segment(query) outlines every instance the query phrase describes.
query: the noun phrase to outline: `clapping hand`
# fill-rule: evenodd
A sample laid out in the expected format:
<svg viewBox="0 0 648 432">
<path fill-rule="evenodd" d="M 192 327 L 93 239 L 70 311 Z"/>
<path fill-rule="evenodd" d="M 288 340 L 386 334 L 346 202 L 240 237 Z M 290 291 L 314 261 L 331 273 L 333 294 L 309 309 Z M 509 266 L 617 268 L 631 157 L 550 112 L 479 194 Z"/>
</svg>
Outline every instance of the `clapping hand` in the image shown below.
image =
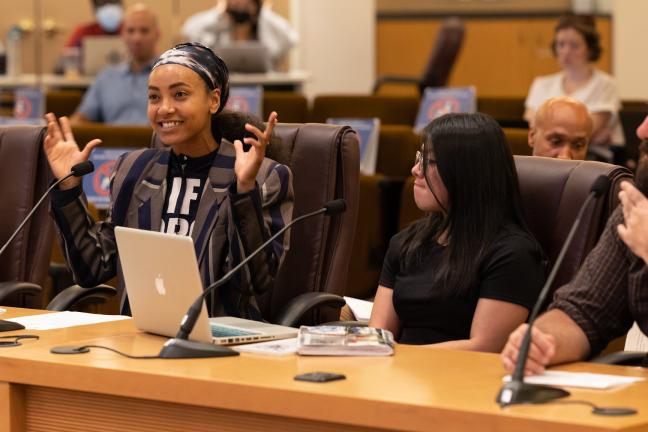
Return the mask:
<svg viewBox="0 0 648 432">
<path fill-rule="evenodd" d="M 624 223 L 617 226 L 619 236 L 624 243 L 638 256 L 648 263 L 648 199 L 634 186 L 628 182 L 622 182 L 619 194 L 624 216 Z"/>
<path fill-rule="evenodd" d="M 52 113 L 48 113 L 45 117 L 47 121 L 47 134 L 44 140 L 44 150 L 53 174 L 58 179 L 62 178 L 69 174 L 73 166 L 79 163 L 87 161 L 93 148 L 100 144 L 101 140 L 95 139 L 87 143 L 83 150 L 80 150 L 74 138 L 68 117 L 62 117 L 57 120 L 56 116 Z M 75 187 L 80 184 L 81 179 L 77 177 L 71 177 L 60 184 L 59 187 L 63 190 Z"/>
<path fill-rule="evenodd" d="M 262 131 L 249 123 L 245 125 L 245 129 L 249 132 L 255 135 L 256 138 L 250 137 L 244 138 L 244 142 L 252 147 L 246 152 L 243 149 L 243 143 L 239 140 L 234 140 L 234 145 L 236 153 L 235 170 L 237 181 L 237 192 L 242 194 L 254 189 L 257 174 L 261 164 L 265 156 L 265 150 L 270 141 L 274 127 L 277 122 L 277 113 L 273 111 L 269 116 L 266 130 Z"/>
</svg>

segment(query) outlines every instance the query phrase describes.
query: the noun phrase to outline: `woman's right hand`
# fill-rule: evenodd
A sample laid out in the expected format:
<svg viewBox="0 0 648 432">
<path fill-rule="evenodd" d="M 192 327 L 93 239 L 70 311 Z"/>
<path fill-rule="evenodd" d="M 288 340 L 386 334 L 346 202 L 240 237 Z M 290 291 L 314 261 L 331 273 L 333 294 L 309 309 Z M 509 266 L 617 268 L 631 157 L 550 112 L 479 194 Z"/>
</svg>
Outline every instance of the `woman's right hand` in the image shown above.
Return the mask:
<svg viewBox="0 0 648 432">
<path fill-rule="evenodd" d="M 53 174 L 58 179 L 62 178 L 69 174 L 73 166 L 79 163 L 87 161 L 93 148 L 100 144 L 101 140 L 95 139 L 87 143 L 83 150 L 80 150 L 74 138 L 68 117 L 62 117 L 57 121 L 56 116 L 52 113 L 48 113 L 45 117 L 47 121 L 47 134 L 44 140 L 44 150 Z M 61 190 L 70 189 L 81 184 L 81 177 L 72 177 L 59 184 Z"/>
<path fill-rule="evenodd" d="M 525 375 L 532 375 L 544 373 L 545 368 L 551 361 L 555 354 L 556 348 L 556 342 L 552 335 L 543 332 L 539 329 L 533 326 L 532 331 L 532 340 L 525 368 Z M 501 360 L 503 365 L 507 372 L 512 373 L 515 369 L 518 358 L 521 345 L 528 328 L 528 324 L 521 324 L 509 337 L 507 343 L 501 354 Z"/>
</svg>

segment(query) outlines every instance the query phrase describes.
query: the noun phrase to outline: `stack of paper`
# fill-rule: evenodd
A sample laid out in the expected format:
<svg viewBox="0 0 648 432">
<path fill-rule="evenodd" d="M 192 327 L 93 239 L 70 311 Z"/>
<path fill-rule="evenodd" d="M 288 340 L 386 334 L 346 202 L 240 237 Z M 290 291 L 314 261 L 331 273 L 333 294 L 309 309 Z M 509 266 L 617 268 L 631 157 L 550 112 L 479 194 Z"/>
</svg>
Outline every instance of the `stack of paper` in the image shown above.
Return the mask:
<svg viewBox="0 0 648 432">
<path fill-rule="evenodd" d="M 598 389 L 606 389 L 622 385 L 643 381 L 645 378 L 591 373 L 559 371 L 545 371 L 543 374 L 525 377 L 524 381 L 531 384 L 535 384 Z M 510 375 L 504 377 L 504 381 L 510 381 Z"/>
<path fill-rule="evenodd" d="M 34 315 L 16 318 L 12 318 L 5 320 L 22 324 L 26 330 L 46 330 L 93 324 L 128 319 L 131 317 L 118 315 L 105 315 L 77 312 L 65 311 L 62 312 Z"/>
</svg>

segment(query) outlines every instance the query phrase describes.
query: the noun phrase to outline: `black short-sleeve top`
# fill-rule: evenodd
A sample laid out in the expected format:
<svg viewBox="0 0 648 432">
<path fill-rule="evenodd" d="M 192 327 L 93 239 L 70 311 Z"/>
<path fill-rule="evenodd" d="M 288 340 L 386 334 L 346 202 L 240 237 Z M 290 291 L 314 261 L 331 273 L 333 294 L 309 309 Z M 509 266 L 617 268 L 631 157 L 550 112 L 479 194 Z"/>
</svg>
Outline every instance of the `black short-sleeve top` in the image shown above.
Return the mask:
<svg viewBox="0 0 648 432">
<path fill-rule="evenodd" d="M 478 268 L 478 273 L 474 286 L 463 294 L 448 294 L 433 283 L 433 276 L 439 267 L 444 246 L 435 243 L 426 249 L 420 266 L 409 269 L 401 269 L 400 256 L 404 249 L 402 245 L 406 235 L 406 230 L 392 237 L 384 262 L 379 284 L 393 290 L 393 304 L 401 325 L 399 342 L 409 344 L 430 344 L 469 338 L 474 313 L 479 299 L 484 298 L 504 301 L 520 305 L 530 310 L 533 306 L 545 280 L 545 262 L 539 246 L 532 236 L 515 225 L 507 225 L 489 246 Z"/>
</svg>

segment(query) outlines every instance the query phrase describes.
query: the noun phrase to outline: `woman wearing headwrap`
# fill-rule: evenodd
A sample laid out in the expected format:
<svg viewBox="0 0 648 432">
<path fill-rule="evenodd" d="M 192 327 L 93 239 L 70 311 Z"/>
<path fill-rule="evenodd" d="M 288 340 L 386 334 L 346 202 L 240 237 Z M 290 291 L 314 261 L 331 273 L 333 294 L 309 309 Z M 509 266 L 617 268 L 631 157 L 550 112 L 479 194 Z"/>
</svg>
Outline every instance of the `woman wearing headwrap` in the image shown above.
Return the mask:
<svg viewBox="0 0 648 432">
<path fill-rule="evenodd" d="M 271 113 L 265 132 L 250 124 L 244 124 L 249 136 L 243 139 L 249 150 L 244 152 L 244 144 L 237 139 L 233 143 L 222 137 L 218 120 L 229 94 L 228 72 L 224 62 L 209 49 L 199 44 L 181 44 L 161 55 L 149 75 L 148 118 L 163 147 L 135 151 L 124 155 L 117 161 L 111 182 L 111 216 L 107 221 L 95 223 L 88 214 L 79 178 L 68 178 L 52 196 L 52 214 L 60 231 L 67 258 L 77 284 L 88 287 L 103 283 L 120 272 L 113 227 L 123 226 L 191 236 L 194 241 L 203 285 L 207 286 L 219 278 L 272 234 L 282 228 L 291 219 L 293 194 L 290 168 L 263 157 L 278 115 Z M 227 315 L 261 319 L 254 297 L 272 288 L 274 277 L 290 241 L 285 235 L 249 263 L 249 272 L 243 272 L 213 295 L 209 303 L 211 315 Z M 75 141 L 67 117 L 58 119 L 50 112 L 44 148 L 54 176 L 60 178 L 68 174 L 72 166 L 87 159 L 100 140 L 91 140 L 81 151 Z M 131 313 L 126 296 L 122 294 L 122 313 Z"/>
</svg>

